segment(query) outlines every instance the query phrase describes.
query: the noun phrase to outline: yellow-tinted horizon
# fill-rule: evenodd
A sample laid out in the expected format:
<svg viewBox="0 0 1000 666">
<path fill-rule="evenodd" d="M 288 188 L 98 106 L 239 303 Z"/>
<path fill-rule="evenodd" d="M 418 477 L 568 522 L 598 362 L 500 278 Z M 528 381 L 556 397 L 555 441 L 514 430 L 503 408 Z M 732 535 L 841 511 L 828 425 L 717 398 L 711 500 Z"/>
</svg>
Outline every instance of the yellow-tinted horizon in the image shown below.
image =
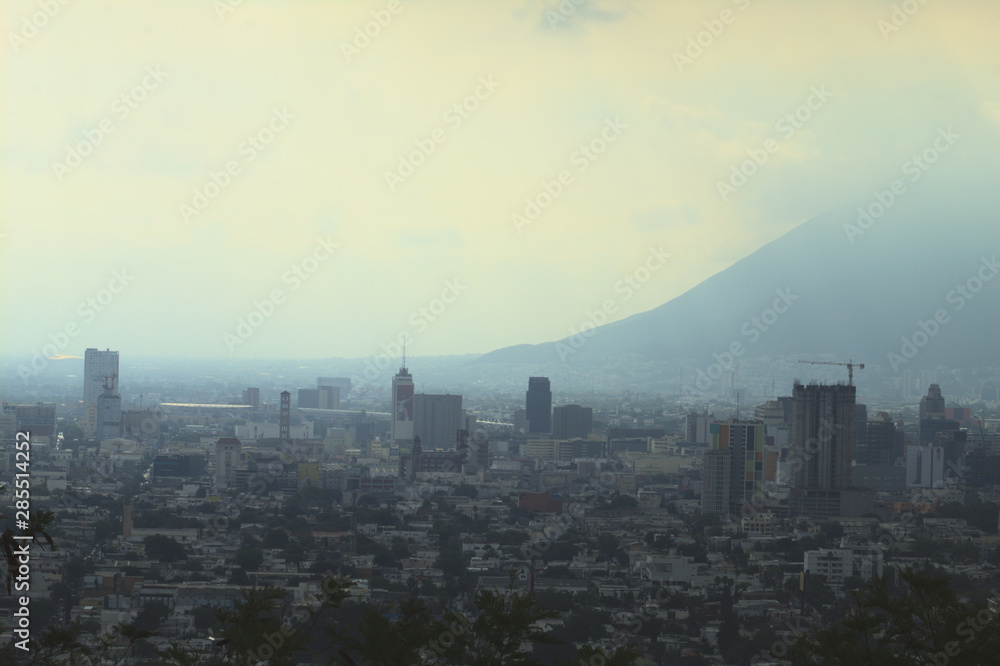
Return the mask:
<svg viewBox="0 0 1000 666">
<path fill-rule="evenodd" d="M 994 44 L 1000 4 L 988 2 L 803 2 L 754 0 L 706 2 L 528 2 L 116 1 L 0 2 L 4 55 L 0 63 L 0 256 L 2 353 L 73 356 L 92 346 L 137 355 L 263 357 L 366 357 L 405 337 L 408 355 L 462 354 L 563 338 L 610 298 L 614 321 L 661 305 L 813 216 L 884 188 L 910 156 L 932 144 L 940 128 L 961 125 L 964 139 L 948 157 L 972 165 L 978 132 L 994 140 L 1000 130 L 1000 69 Z M 759 167 L 741 181 L 732 171 L 751 158 Z"/>
</svg>

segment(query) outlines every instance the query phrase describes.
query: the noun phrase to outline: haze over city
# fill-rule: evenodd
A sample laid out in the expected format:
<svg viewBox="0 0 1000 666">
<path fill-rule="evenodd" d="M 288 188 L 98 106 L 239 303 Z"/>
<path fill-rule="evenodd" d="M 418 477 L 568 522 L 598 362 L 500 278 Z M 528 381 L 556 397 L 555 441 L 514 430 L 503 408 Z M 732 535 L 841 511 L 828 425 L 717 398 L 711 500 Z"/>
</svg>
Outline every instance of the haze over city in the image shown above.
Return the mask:
<svg viewBox="0 0 1000 666">
<path fill-rule="evenodd" d="M 210 664 L 623 666 L 993 664 L 1000 638 L 1000 53 L 995 46 L 1000 4 L 983 0 L 710 0 L 287 1 L 255 0 L 6 1 L 0 4 L 0 282 L 0 573 L 0 664 L 174 666 Z"/>
<path fill-rule="evenodd" d="M 13 39 L 3 64 L 0 172 L 5 183 L 1 277 L 9 285 L 31 274 L 31 288 L 6 290 L 0 298 L 5 355 L 28 356 L 71 322 L 81 326 L 70 353 L 107 344 L 140 355 L 244 358 L 365 357 L 407 332 L 411 355 L 484 353 L 503 346 L 561 340 L 607 298 L 616 300 L 612 322 L 663 304 L 813 217 L 844 206 L 866 205 L 896 178 L 933 201 L 947 203 L 952 183 L 976 183 L 995 171 L 1000 112 L 992 45 L 998 8 L 990 2 L 936 3 L 893 25 L 891 2 L 587 2 L 559 11 L 558 2 L 405 2 L 366 38 L 375 4 L 310 2 L 66 4 L 34 35 L 21 24 L 38 8 L 34 3 L 6 2 L 0 10 Z M 226 340 L 277 289 L 285 298 L 248 339 Z M 128 282 L 102 310 L 87 306 L 118 274 Z M 767 160 L 737 188 L 733 173 L 754 154 Z M 997 237 L 996 224 L 968 230 L 985 249 Z M 933 165 L 912 162 L 934 145 L 945 148 Z M 666 255 L 647 276 L 643 268 L 653 251 Z"/>
</svg>

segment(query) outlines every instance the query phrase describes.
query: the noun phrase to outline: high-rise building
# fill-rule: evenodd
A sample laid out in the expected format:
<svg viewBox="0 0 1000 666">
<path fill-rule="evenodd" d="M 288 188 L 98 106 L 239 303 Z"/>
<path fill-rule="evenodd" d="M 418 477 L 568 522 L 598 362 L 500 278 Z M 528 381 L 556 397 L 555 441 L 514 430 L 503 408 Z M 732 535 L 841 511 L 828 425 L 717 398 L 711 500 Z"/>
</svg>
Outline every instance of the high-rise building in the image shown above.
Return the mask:
<svg viewBox="0 0 1000 666">
<path fill-rule="evenodd" d="M 314 389 L 312 388 L 298 389 L 298 401 L 297 406 L 301 408 L 316 409 L 335 410 L 339 409 L 340 391 L 338 387 L 326 385 L 322 385 Z"/>
<path fill-rule="evenodd" d="M 425 453 L 437 449 L 454 450 L 457 446 L 458 431 L 464 430 L 462 402 L 462 395 L 432 394 L 415 394 L 413 398 L 413 413 L 412 428 L 413 436 L 420 438 Z"/>
<path fill-rule="evenodd" d="M 704 452 L 704 463 L 702 473 L 702 514 L 725 515 L 729 514 L 732 451 L 725 449 L 710 450 Z"/>
<path fill-rule="evenodd" d="M 906 483 L 908 487 L 939 488 L 943 487 L 945 462 L 944 453 L 944 448 L 939 446 L 907 446 L 906 451 Z"/>
<path fill-rule="evenodd" d="M 733 421 L 728 422 L 713 422 L 710 426 L 710 450 L 706 454 L 703 482 L 709 484 L 709 495 L 703 502 L 703 510 L 706 505 L 711 512 L 716 512 L 725 501 L 726 505 L 725 513 L 738 516 L 762 510 L 764 497 L 765 459 L 764 455 L 765 427 L 762 423 Z M 723 466 L 727 467 L 730 472 L 724 489 L 718 476 Z M 705 475 L 716 477 L 705 481 Z M 728 464 L 721 460 L 728 456 Z"/>
<path fill-rule="evenodd" d="M 216 488 L 221 491 L 234 487 L 236 476 L 236 470 L 240 460 L 241 450 L 241 441 L 236 438 L 221 438 L 216 442 L 215 461 L 215 474 Z"/>
<path fill-rule="evenodd" d="M 552 433 L 553 438 L 560 439 L 586 438 L 592 432 L 593 414 L 593 409 L 589 407 L 583 407 L 574 404 L 553 408 Z"/>
<path fill-rule="evenodd" d="M 242 394 L 242 404 L 251 406 L 253 411 L 258 411 L 260 408 L 260 392 L 259 388 L 250 387 L 244 390 Z"/>
<path fill-rule="evenodd" d="M 930 419 L 945 419 L 945 403 L 939 384 L 930 384 L 926 395 L 921 398 L 919 409 L 919 417 L 921 420 Z"/>
<path fill-rule="evenodd" d="M 92 437 L 96 434 L 98 423 L 98 400 L 104 393 L 105 384 L 110 383 L 113 393 L 117 394 L 119 374 L 119 352 L 109 350 L 101 351 L 95 348 L 89 348 L 85 350 L 84 365 L 84 399 L 83 403 L 84 417 L 82 426 L 85 434 Z"/>
<path fill-rule="evenodd" d="M 552 395 L 548 377 L 530 377 L 528 389 L 526 393 L 526 406 L 525 410 L 528 423 L 528 433 L 550 434 L 552 430 Z"/>
<path fill-rule="evenodd" d="M 350 392 L 352 387 L 352 380 L 348 377 L 317 377 L 317 387 L 331 386 L 339 389 L 339 394 L 341 398 L 346 398 Z"/>
<path fill-rule="evenodd" d="M 54 403 L 39 402 L 34 404 L 3 405 L 3 414 L 9 417 L 3 439 L 14 439 L 15 433 L 20 432 L 28 433 L 32 442 L 40 442 L 43 437 L 48 438 L 50 443 L 54 444 L 58 434 L 56 414 L 56 407 Z"/>
<path fill-rule="evenodd" d="M 391 401 L 392 427 L 392 437 L 395 444 L 405 450 L 409 450 L 412 445 L 414 434 L 414 384 L 412 376 L 408 371 L 404 359 L 403 363 L 392 381 Z"/>
<path fill-rule="evenodd" d="M 715 416 L 707 413 L 701 414 L 693 412 L 686 415 L 685 420 L 685 441 L 690 443 L 705 444 L 709 443 L 710 434 L 709 427 Z"/>
<path fill-rule="evenodd" d="M 887 413 L 881 411 L 877 420 L 859 416 L 855 423 L 855 435 L 852 453 L 854 461 L 859 465 L 890 465 L 894 463 L 898 455 L 897 450 L 897 434 L 896 427 Z"/>
<path fill-rule="evenodd" d="M 104 387 L 104 391 L 97 401 L 97 418 L 96 437 L 101 440 L 118 438 L 122 436 L 122 423 L 121 400 L 110 381 Z"/>
<path fill-rule="evenodd" d="M 297 396 L 297 408 L 319 409 L 319 389 L 314 389 L 308 388 L 306 389 L 298 389 Z"/>
<path fill-rule="evenodd" d="M 291 423 L 290 414 L 291 394 L 287 391 L 282 391 L 280 395 L 279 430 L 279 438 L 286 441 L 290 439 L 290 429 Z"/>
<path fill-rule="evenodd" d="M 339 410 L 340 397 L 341 393 L 339 387 L 327 385 L 318 387 L 317 403 L 319 409 L 334 410 Z"/>
<path fill-rule="evenodd" d="M 796 513 L 818 517 L 830 517 L 848 514 L 841 503 L 846 501 L 843 493 L 851 487 L 851 462 L 854 436 L 856 387 L 852 385 L 829 385 L 811 384 L 807 386 L 797 383 L 794 387 L 790 461 L 792 488 L 791 507 Z"/>
</svg>

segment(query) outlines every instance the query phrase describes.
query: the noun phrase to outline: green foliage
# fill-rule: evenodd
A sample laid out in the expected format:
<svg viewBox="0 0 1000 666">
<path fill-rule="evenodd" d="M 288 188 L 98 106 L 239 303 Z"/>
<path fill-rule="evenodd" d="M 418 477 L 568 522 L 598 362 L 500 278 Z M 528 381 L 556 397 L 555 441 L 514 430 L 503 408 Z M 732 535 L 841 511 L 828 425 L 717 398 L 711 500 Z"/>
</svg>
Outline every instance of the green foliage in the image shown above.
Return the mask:
<svg viewBox="0 0 1000 666">
<path fill-rule="evenodd" d="M 949 587 L 947 578 L 907 569 L 899 575 L 902 589 L 893 593 L 886 575 L 852 594 L 852 607 L 842 621 L 831 628 L 814 629 L 801 636 L 786 656 L 795 665 L 822 663 L 828 666 L 905 666 L 928 663 L 968 666 L 995 663 L 1000 650 L 1000 619 L 981 605 L 961 602 Z"/>
<path fill-rule="evenodd" d="M 236 565 L 245 571 L 258 571 L 263 561 L 263 553 L 261 548 L 250 545 L 245 545 L 238 549 L 233 556 L 233 560 Z"/>
<path fill-rule="evenodd" d="M 157 534 L 145 537 L 143 541 L 147 557 L 151 559 L 167 563 L 183 560 L 187 558 L 187 554 L 183 545 L 171 537 Z"/>
<path fill-rule="evenodd" d="M 457 485 L 453 492 L 453 495 L 474 498 L 478 497 L 478 490 L 474 485 L 464 483 Z"/>
</svg>

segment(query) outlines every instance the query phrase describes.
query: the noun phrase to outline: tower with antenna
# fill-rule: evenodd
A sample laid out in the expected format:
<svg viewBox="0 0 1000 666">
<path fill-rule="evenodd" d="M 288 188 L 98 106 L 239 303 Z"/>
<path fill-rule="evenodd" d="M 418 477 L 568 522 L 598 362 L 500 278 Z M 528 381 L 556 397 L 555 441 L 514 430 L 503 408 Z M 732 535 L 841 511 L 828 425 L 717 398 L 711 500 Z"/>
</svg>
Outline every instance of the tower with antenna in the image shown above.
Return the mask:
<svg viewBox="0 0 1000 666">
<path fill-rule="evenodd" d="M 409 372 L 406 363 L 405 338 L 403 344 L 403 353 L 400 369 L 393 378 L 391 392 L 392 436 L 394 444 L 400 448 L 402 452 L 407 452 L 411 449 L 414 435 L 413 426 L 414 402 L 414 384 L 412 376 Z"/>
</svg>

